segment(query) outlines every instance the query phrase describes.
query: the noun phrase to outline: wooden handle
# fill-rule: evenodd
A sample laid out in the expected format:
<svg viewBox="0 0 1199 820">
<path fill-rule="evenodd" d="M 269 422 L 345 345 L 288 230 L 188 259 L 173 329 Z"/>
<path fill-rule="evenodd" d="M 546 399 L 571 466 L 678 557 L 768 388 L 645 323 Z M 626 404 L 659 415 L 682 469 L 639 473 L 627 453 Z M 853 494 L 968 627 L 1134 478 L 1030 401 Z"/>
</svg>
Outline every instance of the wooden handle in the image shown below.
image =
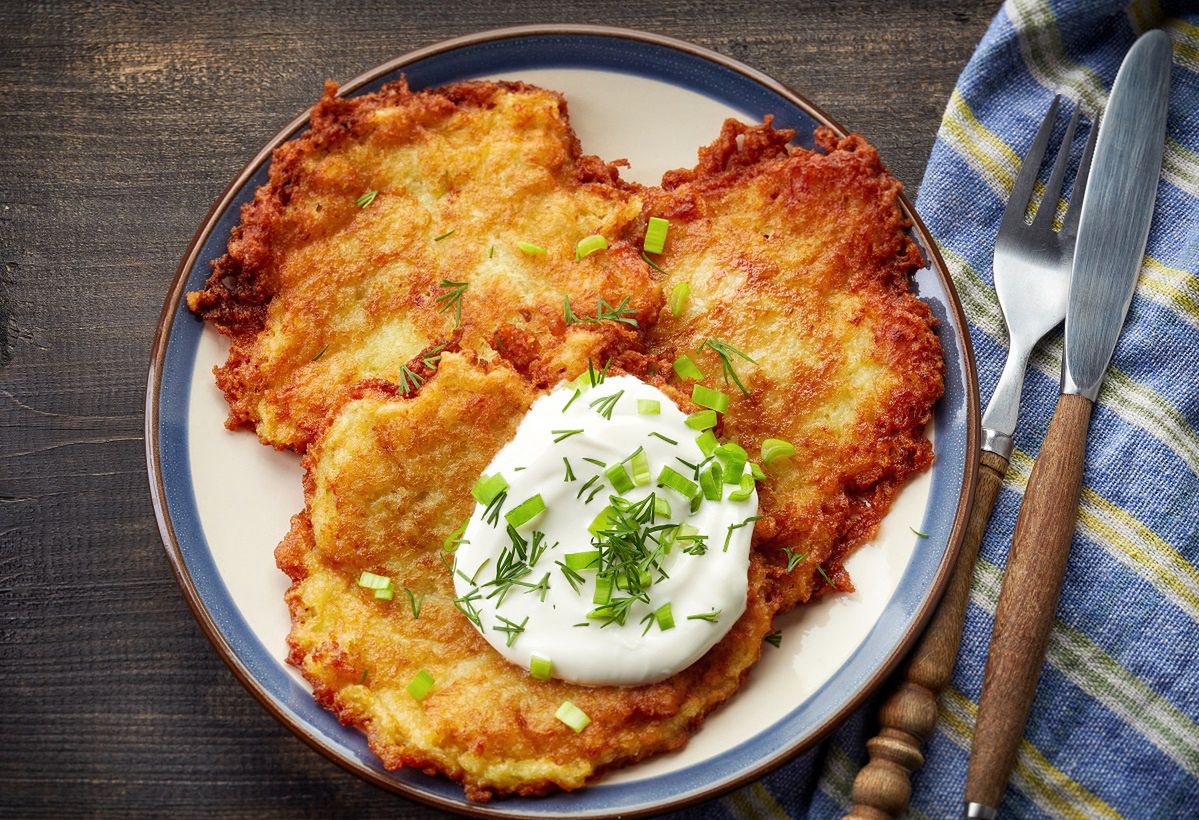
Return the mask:
<svg viewBox="0 0 1199 820">
<path fill-rule="evenodd" d="M 1044 660 L 1046 644 L 1053 623 L 1075 524 L 1092 402 L 1078 395 L 1061 395 L 1026 489 L 999 598 L 967 773 L 966 800 L 997 809 L 1013 765 Z"/>
<path fill-rule="evenodd" d="M 880 820 L 899 816 L 906 808 L 911 794 L 910 775 L 923 764 L 922 747 L 934 729 L 937 713 L 937 698 L 949 681 L 959 647 L 976 556 L 1008 464 L 1007 458 L 983 451 L 974 498 L 963 541 L 949 583 L 928 627 L 898 677 L 899 683 L 880 711 L 881 732 L 866 743 L 871 760 L 859 772 L 853 784 L 853 806 L 847 817 L 859 820 Z"/>
</svg>

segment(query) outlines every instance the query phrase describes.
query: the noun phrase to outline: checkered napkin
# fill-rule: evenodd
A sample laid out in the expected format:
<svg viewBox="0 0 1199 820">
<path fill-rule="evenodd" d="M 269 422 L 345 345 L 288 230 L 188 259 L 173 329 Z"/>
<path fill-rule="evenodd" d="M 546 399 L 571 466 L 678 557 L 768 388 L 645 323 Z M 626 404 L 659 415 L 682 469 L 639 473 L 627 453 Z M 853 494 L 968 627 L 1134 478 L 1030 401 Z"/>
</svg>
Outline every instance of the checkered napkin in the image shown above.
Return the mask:
<svg viewBox="0 0 1199 820">
<path fill-rule="evenodd" d="M 919 193 L 917 209 L 939 243 L 970 323 L 984 403 L 998 381 L 1008 342 L 992 283 L 992 252 L 1001 215 L 1019 165 L 1054 94 L 1061 94 L 1090 113 L 1102 110 L 1122 58 L 1140 33 L 1159 26 L 1171 34 L 1174 56 L 1167 137 L 1152 229 L 1136 292 L 1092 419 L 1078 520 L 1062 596 L 1039 686 L 1001 811 L 1008 817 L 1199 817 L 1199 8 L 1150 0 L 1127 5 L 1103 0 L 1008 0 L 997 15 L 952 92 Z M 958 664 L 949 688 L 941 698 L 938 725 L 927 749 L 927 764 L 915 777 L 911 816 L 958 817 L 993 616 L 1022 494 L 1055 406 L 1063 355 L 1060 329 L 1043 341 L 1029 362 L 1012 463 L 980 551 Z M 864 743 L 876 730 L 877 697 L 818 748 L 750 786 L 687 814 L 708 817 L 836 817 L 848 808 L 852 779 L 865 758 Z M 1083 129 L 1073 149 L 1077 159 L 1087 134 Z M 1056 139 L 1060 140 L 1067 118 L 1060 114 Z"/>
</svg>

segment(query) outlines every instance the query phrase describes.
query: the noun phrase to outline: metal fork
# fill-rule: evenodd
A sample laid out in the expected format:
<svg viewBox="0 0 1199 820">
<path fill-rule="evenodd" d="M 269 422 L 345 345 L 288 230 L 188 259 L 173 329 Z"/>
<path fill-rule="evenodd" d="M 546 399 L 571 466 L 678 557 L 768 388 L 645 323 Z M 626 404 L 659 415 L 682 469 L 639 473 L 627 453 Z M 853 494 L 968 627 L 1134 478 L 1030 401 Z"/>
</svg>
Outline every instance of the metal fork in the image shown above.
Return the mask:
<svg viewBox="0 0 1199 820">
<path fill-rule="evenodd" d="M 924 763 L 922 748 L 935 727 L 938 697 L 950 680 L 957 656 L 975 560 L 1011 455 L 1022 385 L 1029 356 L 1036 343 L 1064 319 L 1078 220 L 1098 129 L 1092 126 L 1080 164 L 1069 206 L 1059 231 L 1053 225 L 1079 114 L 1076 106 L 1058 151 L 1042 200 L 1030 225 L 1025 217 L 1058 113 L 1061 98 L 1055 97 L 1021 166 L 1003 215 L 996 242 L 993 267 L 996 290 L 1009 334 L 1009 351 L 1001 377 L 983 415 L 983 442 L 974 500 L 955 568 L 933 618 L 896 680 L 896 686 L 880 711 L 881 732 L 866 743 L 871 758 L 855 779 L 852 796 L 854 804 L 847 817 L 873 820 L 898 816 L 905 810 L 910 796 L 910 775 Z"/>
<path fill-rule="evenodd" d="M 1011 454 L 1023 380 L 1029 355 L 1037 342 L 1064 319 L 1068 297 L 1070 273 L 1081 205 L 1098 128 L 1092 128 L 1081 160 L 1071 200 L 1060 230 L 1054 231 L 1053 222 L 1066 171 L 1070 147 L 1079 118 L 1079 109 L 1075 107 L 1036 215 L 1030 225 L 1024 218 L 1059 109 L 1060 97 L 1055 97 L 1016 179 L 1003 216 L 996 241 L 993 264 L 995 287 L 1009 336 L 1009 349 L 1003 372 L 983 415 L 983 450 L 1002 456 L 1006 463 Z"/>
</svg>

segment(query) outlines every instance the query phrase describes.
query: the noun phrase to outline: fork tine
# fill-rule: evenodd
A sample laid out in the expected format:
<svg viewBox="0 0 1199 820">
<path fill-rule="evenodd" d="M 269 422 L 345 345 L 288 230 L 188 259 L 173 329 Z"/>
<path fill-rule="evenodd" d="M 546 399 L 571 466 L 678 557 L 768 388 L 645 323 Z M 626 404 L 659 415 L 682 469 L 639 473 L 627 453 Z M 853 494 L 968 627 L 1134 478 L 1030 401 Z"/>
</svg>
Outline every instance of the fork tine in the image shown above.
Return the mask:
<svg viewBox="0 0 1199 820">
<path fill-rule="evenodd" d="M 1057 153 L 1052 171 L 1033 222 L 1033 229 L 1038 230 L 1050 230 L 1056 212 L 1068 161 L 1073 147 L 1072 143 L 1074 134 L 1079 118 L 1079 109 L 1076 105 Z"/>
<path fill-rule="evenodd" d="M 1072 237 L 1076 234 L 1091 163 L 1099 128 L 1097 122 L 1092 121 L 1090 125 L 1090 132 L 1076 176 L 1068 210 L 1065 216 L 1060 234 L 1067 237 Z"/>
<path fill-rule="evenodd" d="M 1000 228 L 1000 233 L 1024 222 L 1024 215 L 1035 184 L 1039 169 L 1047 149 L 1061 97 L 1056 94 L 1038 132 L 1028 152 L 1025 156 L 1016 178 L 1004 212 Z"/>
</svg>

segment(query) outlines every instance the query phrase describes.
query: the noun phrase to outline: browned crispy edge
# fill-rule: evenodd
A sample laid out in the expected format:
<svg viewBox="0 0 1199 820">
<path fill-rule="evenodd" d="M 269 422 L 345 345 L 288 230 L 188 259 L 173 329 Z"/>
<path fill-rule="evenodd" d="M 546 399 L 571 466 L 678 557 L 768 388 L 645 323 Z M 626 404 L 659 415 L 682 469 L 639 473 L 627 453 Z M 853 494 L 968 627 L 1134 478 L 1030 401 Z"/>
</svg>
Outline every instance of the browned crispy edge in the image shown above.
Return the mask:
<svg viewBox="0 0 1199 820">
<path fill-rule="evenodd" d="M 201 290 L 187 293 L 187 307 L 233 341 L 226 362 L 214 369 L 216 380 L 231 409 L 226 425 L 229 429 L 254 428 L 257 421 L 238 376 L 251 355 L 254 342 L 264 326 L 269 306 L 275 295 L 273 241 L 280 218 L 303 177 L 305 159 L 326 152 L 359 135 L 363 123 L 378 109 L 401 106 L 421 106 L 438 116 L 448 117 L 457 109 L 487 107 L 498 92 L 545 91 L 522 82 L 469 81 L 451 84 L 437 89 L 411 92 L 405 75 L 376 92 L 350 98 L 337 96 L 338 84 L 327 80 L 323 95 L 311 111 L 309 130 L 280 146 L 272 153 L 268 182 L 258 188 L 253 199 L 241 207 L 240 222 L 232 229 L 226 253 L 212 263 L 212 271 Z M 600 183 L 631 191 L 638 187 L 620 179 L 619 167 L 626 164 L 623 160 L 609 163 L 593 155 L 584 155 L 576 134 L 568 127 L 571 157 L 577 184 Z M 549 92 L 556 96 L 563 120 L 569 123 L 567 103 L 561 93 Z"/>
</svg>

